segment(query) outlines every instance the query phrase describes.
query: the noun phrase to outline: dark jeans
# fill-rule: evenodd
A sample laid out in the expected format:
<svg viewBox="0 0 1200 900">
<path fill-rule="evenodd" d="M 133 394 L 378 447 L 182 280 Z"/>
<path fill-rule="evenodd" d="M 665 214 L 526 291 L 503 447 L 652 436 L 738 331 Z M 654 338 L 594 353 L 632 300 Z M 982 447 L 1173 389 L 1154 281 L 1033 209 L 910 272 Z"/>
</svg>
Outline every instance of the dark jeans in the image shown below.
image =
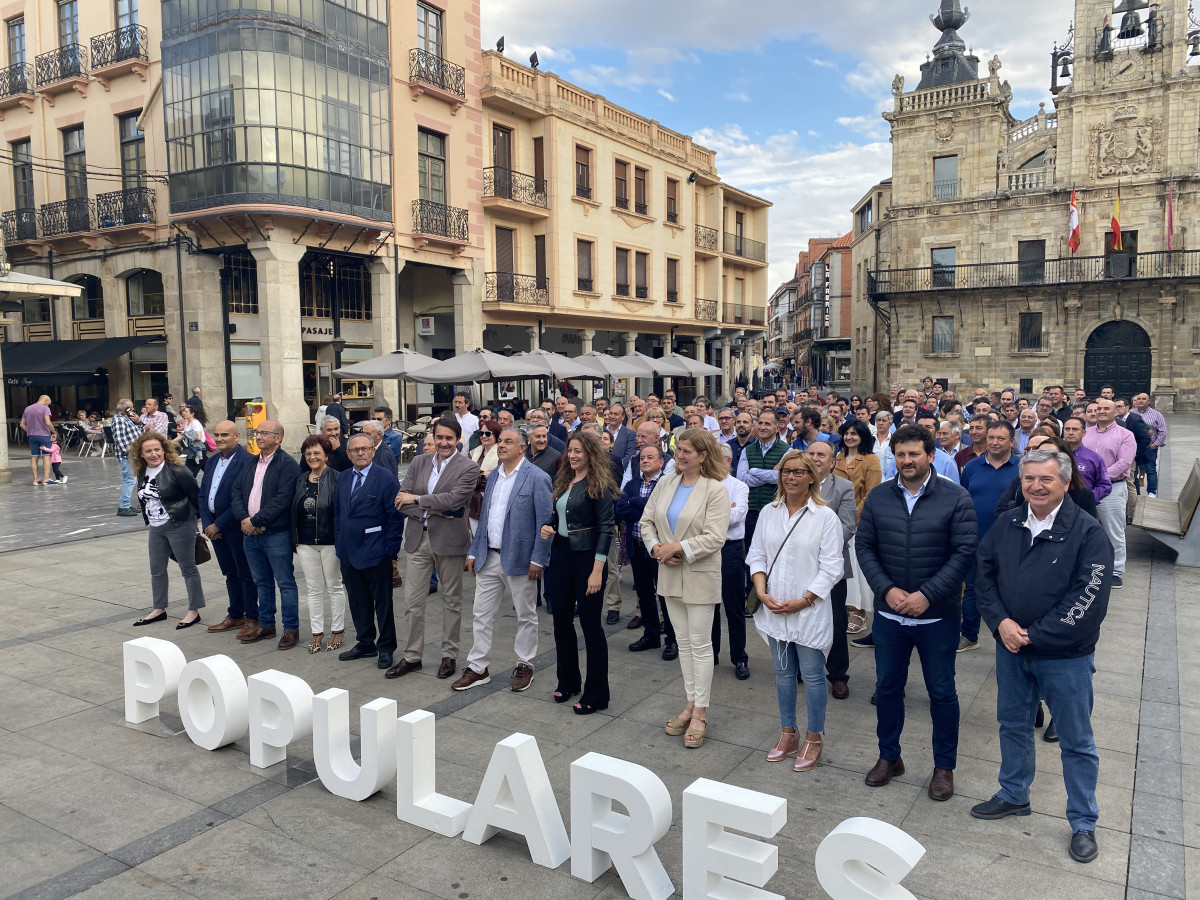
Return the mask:
<svg viewBox="0 0 1200 900">
<path fill-rule="evenodd" d="M 635 590 L 639 603 L 639 614 L 641 618 L 645 636 L 655 639 L 660 639 L 665 635 L 666 643 L 676 644 L 675 633 L 666 609 L 665 601 L 656 594 L 658 564 L 649 554 L 641 540 L 630 541 L 630 562 L 633 574 Z"/>
<path fill-rule="evenodd" d="M 259 625 L 264 629 L 275 627 L 275 585 L 279 587 L 282 622 L 284 631 L 299 631 L 298 590 L 295 578 L 290 534 L 286 532 L 244 536 L 243 547 L 257 588 Z"/>
<path fill-rule="evenodd" d="M 848 616 L 846 604 L 848 589 L 846 579 L 842 579 L 832 588 L 829 600 L 832 609 L 833 629 L 833 643 L 826 656 L 825 668 L 829 682 L 849 682 L 848 672 L 849 656 L 846 629 L 848 625 Z"/>
<path fill-rule="evenodd" d="M 745 551 L 742 539 L 726 540 L 722 550 L 722 604 L 724 608 L 729 632 L 729 652 L 731 663 L 748 662 L 746 650 L 746 628 L 745 605 L 746 593 L 742 591 L 745 565 Z M 714 659 L 719 656 L 721 644 L 721 618 L 719 608 L 714 614 L 712 632 Z"/>
<path fill-rule="evenodd" d="M 1039 659 L 1012 654 L 998 641 L 996 647 L 997 708 L 1002 761 L 999 776 L 1000 790 L 996 795 L 1010 804 L 1029 803 L 1029 789 L 1034 779 L 1036 755 L 1034 723 L 1039 697 L 1045 699 L 1058 733 L 1067 803 L 1066 814 L 1073 831 L 1094 831 L 1098 815 L 1096 796 L 1099 763 L 1090 720 L 1093 703 L 1092 677 L 1094 672 L 1093 655 L 1069 659 Z"/>
<path fill-rule="evenodd" d="M 928 694 L 932 728 L 932 742 L 935 767 L 954 770 L 956 759 L 959 729 L 959 703 L 955 686 L 955 664 L 960 624 L 957 616 L 951 616 L 930 624 L 903 625 L 877 612 L 874 618 L 873 635 L 875 639 L 877 733 L 880 757 L 893 762 L 901 756 L 900 737 L 903 729 L 905 713 L 904 691 L 907 680 L 912 650 L 917 649 Z"/>
<path fill-rule="evenodd" d="M 375 565 L 364 569 L 357 569 L 342 560 L 341 570 L 348 603 L 355 628 L 357 645 L 366 650 L 375 649 L 381 652 L 393 653 L 397 646 L 397 639 L 393 604 L 391 558 L 385 558 Z"/>
<path fill-rule="evenodd" d="M 587 551 L 571 551 L 569 539 L 556 535 L 547 574 L 547 592 L 553 596 L 553 615 L 557 662 L 558 691 L 572 693 L 582 688 L 580 703 L 601 708 L 607 707 L 610 698 L 608 679 L 608 650 L 607 639 L 601 623 L 601 611 L 604 603 L 603 589 L 607 576 L 607 564 L 601 575 L 601 590 L 591 595 L 586 593 L 588 580 L 594 565 L 595 553 Z M 578 642 L 574 624 L 576 608 L 583 633 L 587 660 L 587 677 L 584 683 L 579 666 Z"/>
<path fill-rule="evenodd" d="M 236 522 L 228 530 L 221 532 L 219 539 L 211 541 L 211 545 L 219 566 L 226 580 L 229 603 L 227 614 L 231 619 L 245 618 L 258 620 L 257 590 L 252 572 L 244 550 L 244 536 Z"/>
<path fill-rule="evenodd" d="M 972 566 L 965 578 L 962 596 L 962 612 L 961 635 L 974 643 L 978 641 L 981 619 L 977 604 L 975 590 L 976 567 Z"/>
<path fill-rule="evenodd" d="M 1146 487 L 1148 493 L 1157 495 L 1158 489 L 1158 479 L 1157 464 L 1159 452 L 1159 448 L 1149 448 L 1147 451 L 1147 459 L 1143 467 L 1146 475 Z"/>
</svg>

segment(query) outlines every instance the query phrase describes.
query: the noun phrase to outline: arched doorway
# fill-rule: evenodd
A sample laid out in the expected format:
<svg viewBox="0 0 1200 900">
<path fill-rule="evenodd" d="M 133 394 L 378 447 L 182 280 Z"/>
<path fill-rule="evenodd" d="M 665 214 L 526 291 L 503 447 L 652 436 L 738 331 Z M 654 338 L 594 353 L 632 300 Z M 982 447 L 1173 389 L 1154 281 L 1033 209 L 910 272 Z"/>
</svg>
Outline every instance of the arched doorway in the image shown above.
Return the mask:
<svg viewBox="0 0 1200 900">
<path fill-rule="evenodd" d="M 1108 384 L 1113 386 L 1116 396 L 1128 398 L 1137 393 L 1151 390 L 1151 341 L 1145 330 L 1136 324 L 1128 321 L 1113 321 L 1102 324 L 1087 338 L 1084 371 L 1084 388 L 1090 396 L 1097 396 L 1102 386 Z"/>
</svg>

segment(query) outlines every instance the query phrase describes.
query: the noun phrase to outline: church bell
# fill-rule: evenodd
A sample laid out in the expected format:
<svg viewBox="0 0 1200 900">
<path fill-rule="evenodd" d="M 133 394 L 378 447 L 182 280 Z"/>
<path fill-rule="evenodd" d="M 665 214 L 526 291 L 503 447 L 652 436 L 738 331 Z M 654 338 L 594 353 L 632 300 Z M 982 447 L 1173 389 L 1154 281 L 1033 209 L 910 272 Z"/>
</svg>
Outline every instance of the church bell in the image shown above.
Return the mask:
<svg viewBox="0 0 1200 900">
<path fill-rule="evenodd" d="M 1138 0 L 1122 0 L 1113 13 L 1124 13 L 1118 34 L 1118 39 L 1126 40 L 1142 36 L 1145 32 L 1141 18 L 1136 9 L 1146 5 Z"/>
</svg>

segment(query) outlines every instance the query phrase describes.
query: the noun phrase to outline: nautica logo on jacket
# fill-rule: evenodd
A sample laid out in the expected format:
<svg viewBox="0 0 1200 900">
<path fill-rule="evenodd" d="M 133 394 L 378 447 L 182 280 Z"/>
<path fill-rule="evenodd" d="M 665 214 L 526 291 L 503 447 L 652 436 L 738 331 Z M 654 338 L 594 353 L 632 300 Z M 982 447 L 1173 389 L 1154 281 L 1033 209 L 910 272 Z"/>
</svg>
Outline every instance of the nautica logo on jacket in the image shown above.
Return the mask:
<svg viewBox="0 0 1200 900">
<path fill-rule="evenodd" d="M 1082 595 L 1061 621 L 1065 624 L 1074 626 L 1077 620 L 1084 616 L 1096 598 L 1096 591 L 1102 583 L 1102 574 L 1105 567 L 1101 564 L 1091 564 L 1092 574 L 1089 584 L 1085 588 Z"/>
</svg>

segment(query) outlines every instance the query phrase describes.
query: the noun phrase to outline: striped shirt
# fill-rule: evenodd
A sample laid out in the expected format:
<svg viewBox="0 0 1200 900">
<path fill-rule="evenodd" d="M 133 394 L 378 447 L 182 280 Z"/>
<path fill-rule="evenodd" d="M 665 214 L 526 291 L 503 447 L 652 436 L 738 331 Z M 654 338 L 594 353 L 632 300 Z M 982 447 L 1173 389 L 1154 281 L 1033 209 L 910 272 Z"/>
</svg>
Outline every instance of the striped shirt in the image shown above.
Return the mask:
<svg viewBox="0 0 1200 900">
<path fill-rule="evenodd" d="M 1152 407 L 1148 407 L 1144 410 L 1133 409 L 1151 430 L 1153 434 L 1151 446 L 1160 448 L 1165 446 L 1167 437 L 1167 426 L 1163 415 Z"/>
<path fill-rule="evenodd" d="M 640 497 L 643 501 L 647 500 L 663 473 L 660 473 L 648 482 L 643 481 L 640 486 Z M 641 541 L 641 535 L 640 520 L 632 524 L 632 539 L 635 541 Z"/>
</svg>

